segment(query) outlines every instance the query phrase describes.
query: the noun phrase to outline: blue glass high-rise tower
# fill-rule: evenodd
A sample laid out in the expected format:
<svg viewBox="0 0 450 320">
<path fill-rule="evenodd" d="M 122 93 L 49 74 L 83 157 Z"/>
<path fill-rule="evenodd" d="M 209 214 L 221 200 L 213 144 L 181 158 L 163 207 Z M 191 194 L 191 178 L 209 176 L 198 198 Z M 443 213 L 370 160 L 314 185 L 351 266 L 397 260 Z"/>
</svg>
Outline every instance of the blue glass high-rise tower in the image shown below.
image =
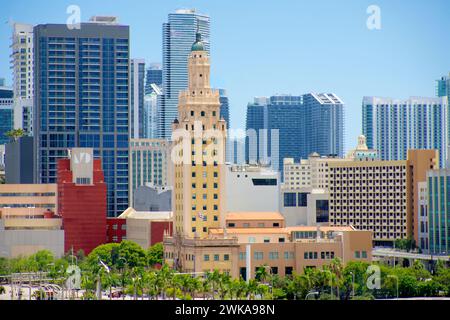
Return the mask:
<svg viewBox="0 0 450 320">
<path fill-rule="evenodd" d="M 191 51 L 192 43 L 195 42 L 197 32 L 201 33 L 205 51 L 210 52 L 210 20 L 209 16 L 196 13 L 195 10 L 179 10 L 168 15 L 168 22 L 163 24 L 163 60 L 162 64 L 163 70 L 163 93 L 158 102 L 158 138 L 170 138 L 174 119 L 178 117 L 178 98 L 179 92 L 186 89 L 188 84 L 188 74 L 187 65 L 188 57 Z"/>
<path fill-rule="evenodd" d="M 436 81 L 436 94 L 438 97 L 442 97 L 446 96 L 450 101 L 450 72 L 448 77 L 444 76 L 440 78 L 440 79 Z"/>
<path fill-rule="evenodd" d="M 13 129 L 13 102 L 14 104 L 13 95 L 13 89 L 3 86 L 4 83 L 0 83 L 0 144 L 5 144 L 9 142 L 9 138 L 6 135 L 7 132 Z"/>
<path fill-rule="evenodd" d="M 33 180 L 37 183 L 56 183 L 57 159 L 67 156 L 67 149 L 75 147 L 93 147 L 94 157 L 101 158 L 107 187 L 107 216 L 116 216 L 128 207 L 128 147 L 130 131 L 129 124 L 130 119 L 129 114 L 130 99 L 129 94 L 129 49 L 129 26 L 116 24 L 114 17 L 93 17 L 89 23 L 81 23 L 81 28 L 70 30 L 66 24 L 51 24 L 37 25 L 34 29 L 34 54 L 35 58 L 34 79 L 35 90 L 34 103 L 34 150 L 36 157 Z"/>
<path fill-rule="evenodd" d="M 344 149 L 343 141 L 344 103 L 334 93 L 324 94 L 309 93 L 301 96 L 282 95 L 272 96 L 266 101 L 260 99 L 253 104 L 249 104 L 247 110 L 246 128 L 249 135 L 249 129 L 255 129 L 256 139 L 249 136 L 246 143 L 247 158 L 248 162 L 269 162 L 273 168 L 283 172 L 283 158 L 307 158 L 309 154 L 316 152 L 322 155 L 333 155 L 342 156 Z"/>
</svg>

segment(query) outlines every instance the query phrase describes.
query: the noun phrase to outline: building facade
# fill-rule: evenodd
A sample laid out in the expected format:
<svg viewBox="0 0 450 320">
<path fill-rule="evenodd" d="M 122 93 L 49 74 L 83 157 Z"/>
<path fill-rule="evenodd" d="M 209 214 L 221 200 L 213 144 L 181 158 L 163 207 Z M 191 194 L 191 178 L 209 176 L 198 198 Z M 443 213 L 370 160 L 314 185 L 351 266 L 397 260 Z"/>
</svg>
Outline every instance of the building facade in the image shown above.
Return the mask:
<svg viewBox="0 0 450 320">
<path fill-rule="evenodd" d="M 379 151 L 380 156 L 382 160 L 406 160 L 407 156 L 407 150 L 414 149 L 439 149 L 440 165 L 442 167 L 447 157 L 447 146 L 449 142 L 448 103 L 446 97 L 435 98 L 417 97 L 411 97 L 405 100 L 376 97 L 364 97 L 362 105 L 363 121 L 363 133 L 366 137 L 368 147 Z"/>
<path fill-rule="evenodd" d="M 60 257 L 64 254 L 64 234 L 62 221 L 61 217 L 55 215 L 58 211 L 57 204 L 57 188 L 56 184 L 2 184 L 0 187 L 0 257 L 10 257 L 25 256 L 30 255 L 40 250 L 50 250 L 55 256 Z"/>
<path fill-rule="evenodd" d="M 129 165 L 130 169 L 129 182 L 130 188 L 129 192 L 130 196 L 130 206 L 134 191 L 139 187 L 148 184 L 158 187 L 165 187 L 174 185 L 172 181 L 171 143 L 164 139 L 130 139 L 130 152 Z"/>
<path fill-rule="evenodd" d="M 209 16 L 198 13 L 192 9 L 190 10 L 178 10 L 174 13 L 168 14 L 168 22 L 163 24 L 163 58 L 162 65 L 163 71 L 162 80 L 163 94 L 159 100 L 158 109 L 159 120 L 158 121 L 158 138 L 171 138 L 172 124 L 177 117 L 178 113 L 178 102 L 179 92 L 185 90 L 188 86 L 188 74 L 187 63 L 192 44 L 195 40 L 196 32 L 201 32 L 205 51 L 210 52 L 210 44 L 209 40 L 210 34 L 210 20 Z"/>
<path fill-rule="evenodd" d="M 448 255 L 450 251 L 450 172 L 449 168 L 444 169 L 430 170 L 427 174 L 428 202 L 428 225 L 429 253 L 437 255 Z"/>
<path fill-rule="evenodd" d="M 412 237 L 418 241 L 418 183 L 423 181 L 427 170 L 438 166 L 438 156 L 435 150 L 408 150 L 408 160 L 392 160 L 388 161 L 374 160 L 332 162 L 328 164 L 329 168 L 329 184 L 328 188 L 330 196 L 329 209 L 329 220 L 331 226 L 340 226 L 351 225 L 360 230 L 369 230 L 373 232 L 373 240 L 376 245 L 391 245 L 396 239 L 404 239 Z"/>
<path fill-rule="evenodd" d="M 21 128 L 30 135 L 34 134 L 32 128 L 33 120 L 34 76 L 34 49 L 33 26 L 28 24 L 14 23 L 13 27 L 11 48 L 12 52 L 10 56 L 11 66 L 13 73 L 14 107 L 14 128 L 18 129 Z"/>
<path fill-rule="evenodd" d="M 130 62 L 131 63 L 130 68 L 130 82 L 131 92 L 130 96 L 131 104 L 130 123 L 131 137 L 135 139 L 142 138 L 144 137 L 144 113 L 145 77 L 145 63 L 144 59 L 131 59 Z"/>
<path fill-rule="evenodd" d="M 291 227 L 285 227 L 284 219 L 279 213 L 255 212 L 240 212 L 236 213 L 228 213 L 225 221 L 227 228 L 213 228 L 209 230 L 210 235 L 208 239 L 184 239 L 179 254 L 174 247 L 168 246 L 164 253 L 164 258 L 167 263 L 173 264 L 176 256 L 180 255 L 186 258 L 186 272 L 206 272 L 218 269 L 228 273 L 234 278 L 241 277 L 245 280 L 254 278 L 258 269 L 263 266 L 270 268 L 270 273 L 281 277 L 295 273 L 300 274 L 304 272 L 305 268 L 320 268 L 329 263 L 335 258 L 339 258 L 345 264 L 351 261 L 361 261 L 370 262 L 372 257 L 372 236 L 370 231 L 358 231 L 351 227 L 307 227 L 303 226 Z"/>
<path fill-rule="evenodd" d="M 82 249 L 87 255 L 96 247 L 106 242 L 106 218 L 107 206 L 106 201 L 107 189 L 100 159 L 93 159 L 93 148 L 72 148 L 68 159 L 58 159 L 58 205 L 59 213 L 62 218 L 65 232 L 65 252 L 73 249 L 74 253 Z"/>
<path fill-rule="evenodd" d="M 418 187 L 419 194 L 419 198 L 418 202 L 419 208 L 418 222 L 419 226 L 418 239 L 417 246 L 425 253 L 429 253 L 429 235 L 428 228 L 429 230 L 428 209 L 428 194 L 427 181 L 419 182 Z"/>
<path fill-rule="evenodd" d="M 147 249 L 157 243 L 161 243 L 163 240 L 164 234 L 172 235 L 173 227 L 173 214 L 171 211 L 165 212 L 161 211 L 157 212 L 147 211 L 138 211 L 132 208 L 129 208 L 121 214 L 117 219 L 125 219 L 126 227 L 126 239 L 134 242 L 140 245 L 142 248 Z"/>
<path fill-rule="evenodd" d="M 48 183 L 56 181 L 58 159 L 67 157 L 67 149 L 75 147 L 86 147 L 94 149 L 94 157 L 102 159 L 105 178 L 108 188 L 108 216 L 116 216 L 128 207 L 128 164 L 129 124 L 130 120 L 129 113 L 129 27 L 111 22 L 101 23 L 102 19 L 94 18 L 88 23 L 81 23 L 81 29 L 69 30 L 65 24 L 53 24 L 39 25 L 34 28 L 35 56 L 34 84 L 35 88 L 34 102 L 34 153 L 37 159 L 34 170 L 34 179 L 36 183 Z"/>
<path fill-rule="evenodd" d="M 323 189 L 315 189 L 307 187 L 291 189 L 285 186 L 282 186 L 280 194 L 280 213 L 284 216 L 287 226 L 302 226 L 328 225 L 329 221 L 329 192 Z"/>
<path fill-rule="evenodd" d="M 226 178 L 225 207 L 226 212 L 253 211 L 262 212 L 274 212 L 279 211 L 280 180 L 278 172 L 272 170 L 268 167 L 245 165 L 241 166 L 233 165 L 226 165 Z"/>
</svg>

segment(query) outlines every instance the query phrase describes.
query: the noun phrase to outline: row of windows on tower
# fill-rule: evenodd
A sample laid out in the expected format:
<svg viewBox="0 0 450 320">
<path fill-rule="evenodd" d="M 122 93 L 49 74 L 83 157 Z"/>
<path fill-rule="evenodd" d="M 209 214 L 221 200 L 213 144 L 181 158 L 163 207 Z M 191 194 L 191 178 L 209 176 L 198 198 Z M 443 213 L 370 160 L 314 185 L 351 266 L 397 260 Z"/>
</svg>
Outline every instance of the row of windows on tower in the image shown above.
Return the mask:
<svg viewBox="0 0 450 320">
<path fill-rule="evenodd" d="M 202 117 L 206 116 L 206 112 L 205 111 L 201 111 L 200 114 L 201 118 Z M 195 111 L 191 110 L 190 113 L 190 114 L 192 117 L 195 116 Z M 217 111 L 212 111 L 212 116 L 215 117 L 217 113 L 215 112 Z"/>
<path fill-rule="evenodd" d="M 206 215 L 203 215 L 203 219 L 202 217 L 200 221 L 206 221 L 208 220 Z M 192 216 L 192 220 L 193 222 L 197 221 L 197 217 L 196 216 Z M 214 215 L 213 218 L 214 221 L 218 221 L 218 216 L 216 215 Z M 217 210 L 216 208 L 215 210 Z"/>
<path fill-rule="evenodd" d="M 197 231 L 196 227 L 192 227 L 192 232 L 195 233 Z M 207 231 L 207 227 L 203 227 L 202 230 L 205 234 Z"/>
<path fill-rule="evenodd" d="M 192 200 L 196 200 L 197 198 L 195 193 L 193 194 L 192 195 Z M 214 194 L 213 197 L 213 199 L 217 200 L 218 199 L 218 195 L 216 194 Z M 207 194 L 203 194 L 203 200 L 207 200 Z"/>
<path fill-rule="evenodd" d="M 213 184 L 214 189 L 217 189 L 218 188 L 218 184 L 216 183 Z M 207 189 L 207 183 L 203 183 L 203 189 Z M 196 188 L 197 187 L 196 183 L 192 183 L 192 188 Z"/>
<path fill-rule="evenodd" d="M 213 177 L 216 178 L 218 177 L 218 172 L 216 171 L 213 172 Z M 207 173 L 205 170 L 202 174 L 203 178 L 207 178 Z M 196 171 L 192 172 L 192 176 L 193 178 L 196 177 L 196 172 L 194 172 Z"/>
<path fill-rule="evenodd" d="M 212 127 L 213 129 L 217 129 L 217 128 L 216 124 L 213 124 Z M 187 130 L 189 130 L 189 127 L 187 123 L 185 126 L 186 131 Z M 205 125 L 202 125 L 202 130 L 206 130 L 206 129 Z M 194 127 L 194 125 L 191 125 L 191 130 L 195 130 Z M 223 126 L 222 124 L 222 130 L 226 129 L 225 128 L 224 124 Z"/>
</svg>

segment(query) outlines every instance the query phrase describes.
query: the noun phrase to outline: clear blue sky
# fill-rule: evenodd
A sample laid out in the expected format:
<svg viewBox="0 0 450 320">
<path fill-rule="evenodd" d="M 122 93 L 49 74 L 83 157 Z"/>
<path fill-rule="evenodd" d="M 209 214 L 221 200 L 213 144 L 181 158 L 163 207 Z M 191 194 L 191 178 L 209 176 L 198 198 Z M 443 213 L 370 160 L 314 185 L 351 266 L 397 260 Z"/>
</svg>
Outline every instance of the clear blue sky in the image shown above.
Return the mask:
<svg viewBox="0 0 450 320">
<path fill-rule="evenodd" d="M 444 0 L 350 0 L 346 1 L 326 0 L 213 0 L 113 0 L 22 0 L 2 1 L 0 8 L 0 77 L 5 77 L 10 84 L 9 51 L 11 28 L 7 25 L 8 20 L 35 24 L 42 23 L 65 23 L 67 18 L 66 9 L 69 4 L 78 4 L 81 9 L 82 21 L 87 21 L 91 15 L 117 15 L 122 23 L 131 25 L 132 57 L 145 58 L 147 62 L 161 62 L 162 23 L 167 20 L 167 14 L 179 8 L 196 8 L 198 12 L 210 14 L 211 20 L 212 86 L 227 88 L 231 106 L 231 124 L 233 128 L 244 127 L 246 104 L 256 96 L 267 96 L 278 93 L 300 94 L 310 92 L 334 92 L 346 102 L 346 149 L 353 147 L 361 130 L 361 103 L 363 95 L 374 95 L 404 98 L 411 95 L 435 96 L 435 80 L 450 71 L 450 1 Z M 370 30 L 366 28 L 367 7 L 374 4 L 381 8 L 381 30 Z"/>
</svg>

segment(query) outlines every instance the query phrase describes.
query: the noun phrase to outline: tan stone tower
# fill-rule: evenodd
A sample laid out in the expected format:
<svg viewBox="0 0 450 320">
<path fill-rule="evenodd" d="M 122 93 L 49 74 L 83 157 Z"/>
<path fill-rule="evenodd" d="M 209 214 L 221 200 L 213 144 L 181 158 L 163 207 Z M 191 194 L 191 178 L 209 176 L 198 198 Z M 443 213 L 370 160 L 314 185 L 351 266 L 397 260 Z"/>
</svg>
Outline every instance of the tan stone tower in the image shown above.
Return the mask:
<svg viewBox="0 0 450 320">
<path fill-rule="evenodd" d="M 183 158 L 183 162 L 174 163 L 174 194 L 172 202 L 174 214 L 174 233 L 178 236 L 190 238 L 207 238 L 209 228 L 218 228 L 224 225 L 223 205 L 224 179 L 226 123 L 220 116 L 220 109 L 219 92 L 210 88 L 210 65 L 208 53 L 204 49 L 200 34 L 197 32 L 196 41 L 193 45 L 188 61 L 188 89 L 179 93 L 178 119 L 173 122 L 174 153 Z"/>
</svg>

